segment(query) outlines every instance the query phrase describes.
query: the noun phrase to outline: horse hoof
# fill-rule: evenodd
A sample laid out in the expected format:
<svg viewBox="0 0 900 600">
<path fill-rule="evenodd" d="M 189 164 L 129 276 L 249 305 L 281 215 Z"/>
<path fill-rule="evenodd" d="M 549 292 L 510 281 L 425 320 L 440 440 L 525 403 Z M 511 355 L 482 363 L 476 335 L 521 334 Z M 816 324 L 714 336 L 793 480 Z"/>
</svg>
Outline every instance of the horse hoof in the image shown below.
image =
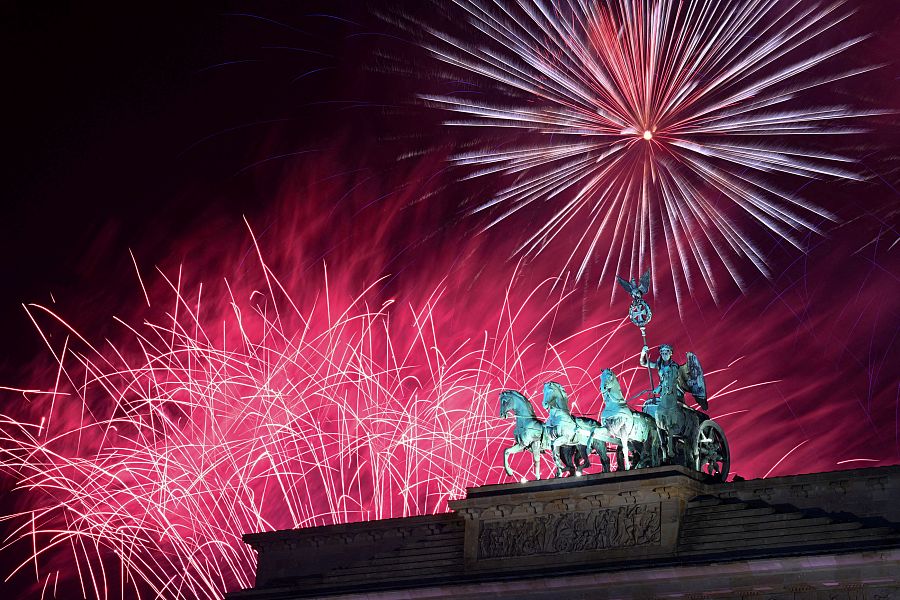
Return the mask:
<svg viewBox="0 0 900 600">
<path fill-rule="evenodd" d="M 520 480 L 520 483 L 524 483 L 523 484 L 527 482 L 527 478 L 523 476 Z"/>
</svg>

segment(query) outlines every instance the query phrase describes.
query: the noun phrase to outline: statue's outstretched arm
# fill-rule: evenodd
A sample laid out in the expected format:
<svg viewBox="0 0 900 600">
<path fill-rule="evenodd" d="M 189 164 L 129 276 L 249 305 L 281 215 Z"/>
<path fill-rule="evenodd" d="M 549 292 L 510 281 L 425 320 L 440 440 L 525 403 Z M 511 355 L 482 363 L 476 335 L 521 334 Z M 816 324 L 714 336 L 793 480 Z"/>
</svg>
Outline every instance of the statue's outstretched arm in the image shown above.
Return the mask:
<svg viewBox="0 0 900 600">
<path fill-rule="evenodd" d="M 649 361 L 649 348 L 645 345 L 642 349 L 639 359 L 640 366 L 645 367 L 656 368 L 657 366 L 656 362 L 652 361 Z"/>
</svg>

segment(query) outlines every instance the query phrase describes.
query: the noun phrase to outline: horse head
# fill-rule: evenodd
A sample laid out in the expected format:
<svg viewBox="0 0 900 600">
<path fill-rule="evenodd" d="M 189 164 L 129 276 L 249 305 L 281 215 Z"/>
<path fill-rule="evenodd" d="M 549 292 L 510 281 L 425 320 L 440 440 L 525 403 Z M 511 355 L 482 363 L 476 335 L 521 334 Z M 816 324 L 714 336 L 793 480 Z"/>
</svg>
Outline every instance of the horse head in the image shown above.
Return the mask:
<svg viewBox="0 0 900 600">
<path fill-rule="evenodd" d="M 529 412 L 530 405 L 524 395 L 517 391 L 513 390 L 505 390 L 500 393 L 499 398 L 500 402 L 499 407 L 499 416 L 505 418 L 510 411 L 517 415 L 524 411 L 533 413 L 533 408 Z"/>
<path fill-rule="evenodd" d="M 562 409 L 568 412 L 568 397 L 562 385 L 556 382 L 551 382 L 544 383 L 543 394 L 543 399 L 542 404 L 545 409 L 558 408 Z"/>
<path fill-rule="evenodd" d="M 609 402 L 624 403 L 624 397 L 622 393 L 621 387 L 615 374 L 611 369 L 607 368 L 601 372 L 600 381 L 600 386 L 604 401 Z"/>
</svg>

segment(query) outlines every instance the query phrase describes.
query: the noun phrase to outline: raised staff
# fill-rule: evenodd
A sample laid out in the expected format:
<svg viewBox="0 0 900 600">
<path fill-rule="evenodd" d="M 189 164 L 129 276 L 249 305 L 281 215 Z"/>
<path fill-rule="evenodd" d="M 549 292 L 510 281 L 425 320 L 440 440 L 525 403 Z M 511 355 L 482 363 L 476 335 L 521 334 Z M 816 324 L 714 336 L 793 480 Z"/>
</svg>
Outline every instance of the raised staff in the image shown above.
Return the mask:
<svg viewBox="0 0 900 600">
<path fill-rule="evenodd" d="M 634 325 L 638 326 L 642 336 L 643 343 L 643 347 L 647 349 L 646 327 L 652 319 L 652 312 L 647 302 L 643 299 L 643 295 L 649 292 L 650 282 L 650 271 L 648 270 L 641 276 L 639 281 L 634 278 L 628 281 L 618 276 L 615 277 L 620 284 L 632 297 L 632 301 L 628 311 L 628 317 Z M 651 393 L 655 388 L 652 372 L 649 364 L 647 364 L 647 370 L 650 382 L 650 387 Z"/>
</svg>

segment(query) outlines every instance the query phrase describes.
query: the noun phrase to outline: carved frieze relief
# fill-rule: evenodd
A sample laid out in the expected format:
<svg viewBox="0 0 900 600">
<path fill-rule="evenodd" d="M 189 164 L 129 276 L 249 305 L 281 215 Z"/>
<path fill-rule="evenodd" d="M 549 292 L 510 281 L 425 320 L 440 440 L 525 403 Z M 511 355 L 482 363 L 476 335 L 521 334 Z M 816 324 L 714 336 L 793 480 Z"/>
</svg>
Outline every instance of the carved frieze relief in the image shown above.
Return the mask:
<svg viewBox="0 0 900 600">
<path fill-rule="evenodd" d="M 661 505 L 657 504 L 630 505 L 601 510 L 541 514 L 532 518 L 486 521 L 480 523 L 478 542 L 478 559 L 489 559 L 578 552 L 659 544 L 661 539 L 660 519 Z"/>
</svg>

